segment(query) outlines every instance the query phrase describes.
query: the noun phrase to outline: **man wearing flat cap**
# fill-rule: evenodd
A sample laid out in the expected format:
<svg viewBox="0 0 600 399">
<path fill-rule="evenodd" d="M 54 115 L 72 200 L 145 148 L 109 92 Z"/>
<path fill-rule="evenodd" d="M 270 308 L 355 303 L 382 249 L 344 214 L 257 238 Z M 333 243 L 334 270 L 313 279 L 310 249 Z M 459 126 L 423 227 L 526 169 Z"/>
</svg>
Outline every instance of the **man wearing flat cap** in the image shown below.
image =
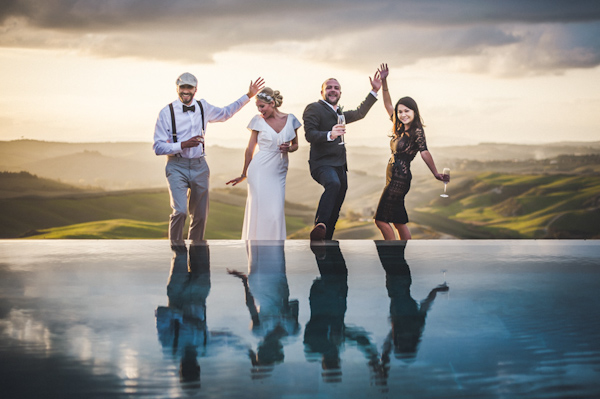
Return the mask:
<svg viewBox="0 0 600 399">
<path fill-rule="evenodd" d="M 245 105 L 264 87 L 264 80 L 260 78 L 250 84 L 248 92 L 231 104 L 221 108 L 211 105 L 204 99 L 194 100 L 198 82 L 195 76 L 186 72 L 179 76 L 176 81 L 178 98 L 160 111 L 155 128 L 153 149 L 157 155 L 167 155 L 166 174 L 170 197 L 170 204 L 173 210 L 169 222 L 169 238 L 173 247 L 184 247 L 183 229 L 189 210 L 190 220 L 188 238 L 192 243 L 203 241 L 208 210 L 209 182 L 209 169 L 205 159 L 204 138 L 208 122 L 222 122 L 228 120 Z"/>
</svg>

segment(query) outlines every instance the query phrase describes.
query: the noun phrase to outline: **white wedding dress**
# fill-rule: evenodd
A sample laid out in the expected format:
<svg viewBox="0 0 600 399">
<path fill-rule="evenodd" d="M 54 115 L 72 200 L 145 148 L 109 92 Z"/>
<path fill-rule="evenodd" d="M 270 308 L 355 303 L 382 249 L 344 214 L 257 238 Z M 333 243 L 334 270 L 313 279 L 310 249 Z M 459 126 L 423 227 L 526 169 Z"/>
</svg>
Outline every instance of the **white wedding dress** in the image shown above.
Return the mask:
<svg viewBox="0 0 600 399">
<path fill-rule="evenodd" d="M 296 135 L 295 130 L 302 126 L 294 115 L 288 114 L 286 123 L 281 132 L 277 132 L 269 125 L 265 121 L 261 115 L 257 115 L 249 122 L 248 129 L 259 131 L 257 140 L 258 150 L 254 155 L 249 165 L 247 172 L 248 194 L 242 232 L 242 240 L 286 240 L 286 230 L 284 210 L 286 176 L 288 168 L 288 154 L 282 154 L 277 146 L 285 142 L 290 142 Z"/>
</svg>

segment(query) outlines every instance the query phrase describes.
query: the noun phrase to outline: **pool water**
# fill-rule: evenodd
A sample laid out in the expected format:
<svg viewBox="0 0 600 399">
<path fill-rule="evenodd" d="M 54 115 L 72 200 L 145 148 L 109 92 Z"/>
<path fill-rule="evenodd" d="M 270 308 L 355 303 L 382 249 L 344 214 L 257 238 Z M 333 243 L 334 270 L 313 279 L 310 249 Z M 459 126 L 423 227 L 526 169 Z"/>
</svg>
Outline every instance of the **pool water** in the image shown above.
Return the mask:
<svg viewBox="0 0 600 399">
<path fill-rule="evenodd" d="M 427 398 L 600 398 L 600 241 L 559 240 L 415 240 L 408 243 L 352 240 L 310 246 L 309 241 L 255 242 L 216 240 L 175 253 L 164 240 L 95 240 L 26 241 L 0 240 L 0 398 L 251 398 Z"/>
</svg>

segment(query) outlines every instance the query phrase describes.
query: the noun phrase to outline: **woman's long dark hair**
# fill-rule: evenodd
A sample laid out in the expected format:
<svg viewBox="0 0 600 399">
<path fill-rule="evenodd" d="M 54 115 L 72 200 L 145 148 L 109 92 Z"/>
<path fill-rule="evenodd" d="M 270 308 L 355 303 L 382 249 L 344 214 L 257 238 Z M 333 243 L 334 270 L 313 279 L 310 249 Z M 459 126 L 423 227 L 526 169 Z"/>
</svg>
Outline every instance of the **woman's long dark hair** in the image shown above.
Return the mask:
<svg viewBox="0 0 600 399">
<path fill-rule="evenodd" d="M 410 97 L 404 97 L 399 99 L 394 107 L 394 112 L 392 117 L 393 123 L 393 137 L 400 137 L 404 132 L 411 138 L 411 133 L 418 129 L 423 129 L 423 124 L 417 104 L 415 100 Z M 400 121 L 397 115 L 397 109 L 400 104 L 405 106 L 414 111 L 414 118 L 409 130 L 405 132 L 405 128 L 404 124 Z"/>
</svg>

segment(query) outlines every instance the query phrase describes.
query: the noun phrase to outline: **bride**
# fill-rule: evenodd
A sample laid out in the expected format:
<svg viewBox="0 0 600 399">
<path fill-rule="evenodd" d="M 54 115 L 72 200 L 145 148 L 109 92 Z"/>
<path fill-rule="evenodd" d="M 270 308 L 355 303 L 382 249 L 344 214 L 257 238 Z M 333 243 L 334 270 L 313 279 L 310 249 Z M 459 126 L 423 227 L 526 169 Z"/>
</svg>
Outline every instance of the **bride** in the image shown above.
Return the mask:
<svg viewBox="0 0 600 399">
<path fill-rule="evenodd" d="M 297 131 L 301 124 L 294 115 L 282 113 L 279 108 L 284 100 L 279 91 L 274 91 L 270 88 L 264 88 L 256 97 L 256 104 L 260 115 L 255 115 L 247 127 L 252 132 L 245 153 L 245 160 L 242 175 L 225 183 L 234 186 L 248 178 L 248 195 L 246 204 L 242 235 L 242 240 L 286 240 L 286 230 L 284 210 L 286 177 L 288 168 L 288 153 L 296 151 L 298 147 Z M 254 150 L 258 143 L 259 151 L 254 155 Z"/>
</svg>

